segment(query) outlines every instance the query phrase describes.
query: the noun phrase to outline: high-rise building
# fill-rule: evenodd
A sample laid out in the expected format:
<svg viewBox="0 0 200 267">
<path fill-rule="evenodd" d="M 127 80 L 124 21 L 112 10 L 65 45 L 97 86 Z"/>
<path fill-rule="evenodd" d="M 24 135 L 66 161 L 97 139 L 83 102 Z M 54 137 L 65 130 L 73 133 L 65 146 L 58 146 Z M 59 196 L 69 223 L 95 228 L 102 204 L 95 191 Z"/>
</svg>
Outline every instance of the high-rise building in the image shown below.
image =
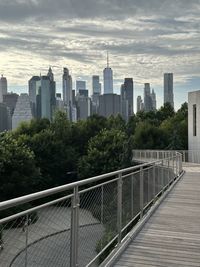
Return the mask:
<svg viewBox="0 0 200 267">
<path fill-rule="evenodd" d="M 88 97 L 83 95 L 79 95 L 78 93 L 77 98 L 77 116 L 78 120 L 83 120 L 88 118 L 91 114 L 91 99 Z"/>
<path fill-rule="evenodd" d="M 164 76 L 164 103 L 170 103 L 173 108 L 174 106 L 174 102 L 173 85 L 173 73 L 165 73 Z"/>
<path fill-rule="evenodd" d="M 144 111 L 148 112 L 149 111 L 153 109 L 151 94 L 150 84 L 149 83 L 145 83 L 144 86 Z"/>
<path fill-rule="evenodd" d="M 142 98 L 143 97 L 139 96 L 137 98 L 137 112 L 139 112 L 143 110 L 143 103 Z"/>
<path fill-rule="evenodd" d="M 47 74 L 48 78 L 49 76 L 50 84 L 50 105 L 51 119 L 53 118 L 56 107 L 56 84 L 54 80 L 54 75 L 50 66 Z"/>
<path fill-rule="evenodd" d="M 97 75 L 93 75 L 92 78 L 92 114 L 98 114 L 99 104 L 99 97 L 101 94 L 101 83 L 99 81 L 99 76 Z"/>
<path fill-rule="evenodd" d="M 99 94 L 100 96 L 101 92 L 101 85 L 99 81 L 99 76 L 95 75 L 93 75 L 92 78 L 92 95 L 97 94 Z"/>
<path fill-rule="evenodd" d="M 6 77 L 3 77 L 3 74 L 0 79 L 0 103 L 3 102 L 3 95 L 7 94 L 7 81 Z"/>
<path fill-rule="evenodd" d="M 76 91 L 78 94 L 79 90 L 86 90 L 86 81 L 78 80 L 76 82 Z"/>
<path fill-rule="evenodd" d="M 3 102 L 9 109 L 11 117 L 12 116 L 14 112 L 14 110 L 16 106 L 17 100 L 19 95 L 15 93 L 8 93 L 4 95 L 3 96 Z"/>
<path fill-rule="evenodd" d="M 26 122 L 31 120 L 33 118 L 32 113 L 30 102 L 30 100 L 28 94 L 21 94 L 18 98 L 14 112 L 12 119 L 12 129 L 14 129 L 18 127 L 20 123 L 26 121 Z"/>
<path fill-rule="evenodd" d="M 128 116 L 129 118 L 132 114 L 133 115 L 134 106 L 133 105 L 133 94 L 134 96 L 133 87 L 133 79 L 131 78 L 125 78 L 124 83 L 121 87 L 121 95 L 123 100 L 127 100 L 128 102 Z"/>
<path fill-rule="evenodd" d="M 40 81 L 40 77 L 38 76 L 33 76 L 29 81 L 28 83 L 29 87 L 29 95 L 31 106 L 33 116 L 36 117 L 36 93 L 37 89 L 36 86 L 36 82 Z"/>
<path fill-rule="evenodd" d="M 109 66 L 109 59 L 107 54 L 107 66 L 104 70 L 103 72 L 104 82 L 104 94 L 112 94 L 113 92 L 113 72 L 111 68 Z"/>
<path fill-rule="evenodd" d="M 108 117 L 112 115 L 117 116 L 115 115 L 121 114 L 122 116 L 122 111 L 121 96 L 116 94 L 103 94 L 105 95 L 100 95 L 99 100 L 99 115 L 106 117 Z"/>
<path fill-rule="evenodd" d="M 10 120 L 11 116 L 10 118 L 10 112 L 7 107 L 4 103 L 0 103 L 0 132 L 8 130 L 11 130 L 10 124 L 11 126 Z"/>
<path fill-rule="evenodd" d="M 151 95 L 152 103 L 152 107 L 155 111 L 157 109 L 157 105 L 156 96 L 156 92 L 155 94 L 154 89 L 152 89 Z"/>
<path fill-rule="evenodd" d="M 69 70 L 66 68 L 64 68 L 63 71 L 63 100 L 65 104 L 66 105 L 70 106 L 72 102 L 72 78 L 70 74 L 69 76 Z"/>
</svg>

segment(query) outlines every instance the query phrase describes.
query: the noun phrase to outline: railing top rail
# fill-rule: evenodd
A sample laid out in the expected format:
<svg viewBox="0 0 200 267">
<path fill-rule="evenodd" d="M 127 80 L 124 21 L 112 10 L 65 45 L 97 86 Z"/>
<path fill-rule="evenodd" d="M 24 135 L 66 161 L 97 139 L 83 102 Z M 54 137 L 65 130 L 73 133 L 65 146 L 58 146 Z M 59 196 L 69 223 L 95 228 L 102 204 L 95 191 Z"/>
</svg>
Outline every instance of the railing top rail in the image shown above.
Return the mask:
<svg viewBox="0 0 200 267">
<path fill-rule="evenodd" d="M 146 163 L 123 169 L 108 173 L 97 176 L 72 183 L 56 187 L 38 192 L 27 195 L 9 200 L 1 202 L 0 203 L 0 211 L 9 208 L 22 204 L 36 200 L 56 194 L 60 193 L 64 191 L 70 190 L 76 187 L 82 186 L 88 184 L 100 181 L 113 176 L 127 172 L 136 170 L 139 168 L 151 165 L 152 164 L 156 164 L 160 163 L 161 160 L 158 160 Z"/>
</svg>

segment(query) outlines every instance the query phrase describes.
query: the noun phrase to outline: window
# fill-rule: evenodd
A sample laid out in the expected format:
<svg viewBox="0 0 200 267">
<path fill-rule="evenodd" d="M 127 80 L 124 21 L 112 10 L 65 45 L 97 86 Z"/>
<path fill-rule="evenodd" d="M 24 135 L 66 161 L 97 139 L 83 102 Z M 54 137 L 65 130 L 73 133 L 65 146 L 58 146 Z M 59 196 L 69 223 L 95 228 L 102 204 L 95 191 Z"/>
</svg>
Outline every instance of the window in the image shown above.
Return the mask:
<svg viewBox="0 0 200 267">
<path fill-rule="evenodd" d="M 197 134 L 197 114 L 196 109 L 196 105 L 197 104 L 193 105 L 193 136 L 196 136 Z"/>
</svg>

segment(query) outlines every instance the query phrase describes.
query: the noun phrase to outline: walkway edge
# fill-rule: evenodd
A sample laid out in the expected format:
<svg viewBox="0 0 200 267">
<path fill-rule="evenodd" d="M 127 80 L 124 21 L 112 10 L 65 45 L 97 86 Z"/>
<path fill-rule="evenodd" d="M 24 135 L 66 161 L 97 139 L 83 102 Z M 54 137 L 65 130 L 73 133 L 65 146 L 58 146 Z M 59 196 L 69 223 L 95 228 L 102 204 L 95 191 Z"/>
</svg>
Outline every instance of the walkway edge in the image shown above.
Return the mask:
<svg viewBox="0 0 200 267">
<path fill-rule="evenodd" d="M 146 223 L 159 207 L 160 205 L 163 201 L 168 195 L 179 181 L 183 176 L 185 173 L 185 171 L 182 171 L 182 172 L 171 185 L 165 192 L 157 201 L 151 208 L 148 212 L 142 219 L 124 239 L 123 239 L 121 244 L 117 246 L 105 260 L 101 263 L 100 267 L 111 267 L 116 261 L 124 251 L 127 247 L 135 238 L 142 229 Z"/>
</svg>

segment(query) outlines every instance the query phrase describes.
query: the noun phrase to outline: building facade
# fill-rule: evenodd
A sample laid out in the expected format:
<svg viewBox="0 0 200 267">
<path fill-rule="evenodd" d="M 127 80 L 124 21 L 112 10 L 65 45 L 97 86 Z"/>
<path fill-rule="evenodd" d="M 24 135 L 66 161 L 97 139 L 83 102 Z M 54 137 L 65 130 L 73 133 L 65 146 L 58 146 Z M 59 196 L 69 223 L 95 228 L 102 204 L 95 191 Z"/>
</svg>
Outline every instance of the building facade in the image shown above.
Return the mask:
<svg viewBox="0 0 200 267">
<path fill-rule="evenodd" d="M 72 102 L 72 78 L 70 74 L 69 75 L 69 70 L 66 68 L 64 68 L 63 71 L 63 99 L 65 105 L 70 106 Z"/>
<path fill-rule="evenodd" d="M 3 101 L 3 95 L 7 94 L 7 81 L 6 77 L 3 77 L 3 74 L 0 79 L 0 103 L 4 102 Z"/>
<path fill-rule="evenodd" d="M 144 86 L 144 111 L 148 112 L 152 110 L 153 108 L 152 102 L 151 93 L 150 83 L 145 83 Z"/>
<path fill-rule="evenodd" d="M 194 150 L 199 151 L 200 149 L 200 89 L 199 91 L 189 92 L 188 95 L 188 149 L 190 150 Z"/>
<path fill-rule="evenodd" d="M 115 116 L 119 114 L 122 115 L 122 111 L 121 96 L 116 94 L 103 94 L 105 95 L 100 95 L 99 100 L 99 115 L 109 118 L 112 114 L 113 115 Z"/>
<path fill-rule="evenodd" d="M 18 98 L 14 112 L 12 119 L 12 129 L 16 129 L 20 124 L 22 122 L 28 122 L 33 118 L 32 113 L 30 102 L 30 98 L 29 98 L 28 94 L 21 94 Z"/>
<path fill-rule="evenodd" d="M 104 94 L 113 94 L 113 72 L 111 68 L 109 66 L 109 62 L 108 53 L 107 55 L 107 66 L 104 70 L 103 72 L 104 84 Z"/>
<path fill-rule="evenodd" d="M 173 73 L 165 73 L 164 76 L 164 103 L 165 103 L 169 102 L 174 109 L 174 101 L 173 84 Z"/>
<path fill-rule="evenodd" d="M 133 79 L 131 78 L 125 78 L 124 83 L 121 87 L 121 92 L 122 100 L 126 100 L 128 104 L 128 117 L 132 116 L 134 112 L 134 101 L 133 103 L 134 96 Z"/>
</svg>

